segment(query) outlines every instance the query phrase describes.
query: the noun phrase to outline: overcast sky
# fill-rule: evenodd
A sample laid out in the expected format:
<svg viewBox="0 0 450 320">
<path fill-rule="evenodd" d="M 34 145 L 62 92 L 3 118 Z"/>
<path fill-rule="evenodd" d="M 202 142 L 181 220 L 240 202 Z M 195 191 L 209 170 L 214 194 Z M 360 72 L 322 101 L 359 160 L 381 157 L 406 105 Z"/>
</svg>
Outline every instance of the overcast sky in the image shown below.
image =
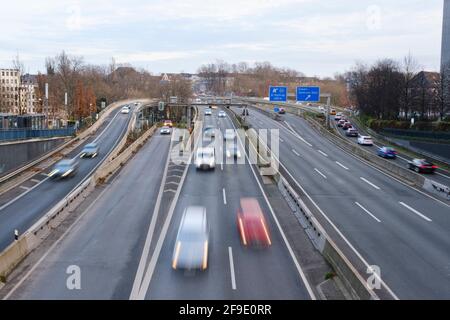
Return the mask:
<svg viewBox="0 0 450 320">
<path fill-rule="evenodd" d="M 347 70 L 357 61 L 372 62 L 378 59 L 388 57 L 399 60 L 410 52 L 426 70 L 438 70 L 440 62 L 443 0 L 213 0 L 76 0 L 42 0 L 38 1 L 24 0 L 5 1 L 1 4 L 0 33 L 0 67 L 11 67 L 12 58 L 19 52 L 28 72 L 44 71 L 45 57 L 54 55 L 63 50 L 72 55 L 82 55 L 87 63 L 107 65 L 112 56 L 119 62 L 127 62 L 155 73 L 168 72 L 195 72 L 201 64 L 221 59 L 231 63 L 242 61 L 269 61 L 276 66 L 294 68 L 309 75 L 328 76 Z"/>
</svg>

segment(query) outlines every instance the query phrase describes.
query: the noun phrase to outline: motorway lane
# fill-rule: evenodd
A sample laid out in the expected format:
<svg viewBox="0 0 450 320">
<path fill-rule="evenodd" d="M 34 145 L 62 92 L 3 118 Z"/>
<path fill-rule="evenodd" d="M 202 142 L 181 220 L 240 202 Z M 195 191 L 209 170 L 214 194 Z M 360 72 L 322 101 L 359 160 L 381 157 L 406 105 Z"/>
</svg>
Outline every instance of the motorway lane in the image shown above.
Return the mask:
<svg viewBox="0 0 450 320">
<path fill-rule="evenodd" d="M 128 299 L 145 241 L 145 235 L 152 216 L 163 174 L 170 143 L 170 136 L 155 135 L 120 172 L 104 192 L 84 214 L 85 214 L 67 235 L 44 260 L 10 298 L 15 299 Z M 80 267 L 81 273 L 81 290 L 68 290 L 66 286 L 67 275 L 66 270 L 69 265 L 76 265 Z"/>
<path fill-rule="evenodd" d="M 449 207 L 403 185 L 343 152 L 326 139 L 316 134 L 302 118 L 288 120 L 290 127 L 295 129 L 312 147 L 303 142 L 287 131 L 289 127 L 286 123 L 280 125 L 259 112 L 251 111 L 249 121 L 257 128 L 278 128 L 283 141 L 280 145 L 280 159 L 290 172 L 302 185 L 312 198 L 364 257 L 369 263 L 381 266 L 382 277 L 400 298 L 450 298 L 450 279 L 449 275 L 450 263 L 450 239 L 449 235 L 450 225 Z M 433 220 L 429 222 L 399 203 L 400 201 Z M 361 176 L 374 185 L 379 189 L 362 180 Z M 368 210 L 380 223 L 364 210 Z M 345 166 L 348 170 L 337 164 L 336 161 Z M 358 207 L 357 202 L 365 209 Z M 323 155 L 319 150 L 328 155 Z M 320 175 L 315 169 L 325 176 Z"/>
<path fill-rule="evenodd" d="M 178 202 L 146 295 L 146 299 L 311 299 L 303 283 L 271 215 L 268 207 L 248 164 L 224 164 L 222 170 L 220 164 L 211 172 L 197 171 L 194 165 L 190 165 Z M 206 207 L 211 230 L 210 236 L 209 259 L 208 269 L 203 272 L 188 272 L 171 269 L 173 249 L 180 221 L 185 207 L 198 205 Z M 265 249 L 253 249 L 245 248 L 241 245 L 236 223 L 236 214 L 241 197 L 252 197 L 257 198 L 267 218 L 272 237 L 272 246 Z M 213 117 L 206 117 L 205 125 L 217 125 L 222 131 L 233 128 L 231 121 L 227 118 L 217 119 L 217 111 L 213 111 Z M 232 253 L 235 278 L 235 290 L 233 286 L 230 263 L 230 246 Z"/>
<path fill-rule="evenodd" d="M 433 174 L 426 174 L 427 178 L 431 179 L 437 182 L 445 185 L 450 187 L 450 172 L 440 168 Z M 399 152 L 396 159 L 389 159 L 389 161 L 394 161 L 394 163 L 404 168 L 407 168 L 408 161 L 412 159 L 411 157 L 400 152 Z M 341 128 L 337 127 L 335 119 L 333 115 L 330 119 L 330 123 L 335 127 L 341 136 L 354 143 L 357 144 L 357 138 L 351 137 L 346 136 L 345 131 Z M 377 155 L 377 152 L 380 147 L 385 146 L 379 143 L 378 141 L 374 140 L 374 146 L 364 146 L 364 148 Z M 354 125 L 357 130 L 363 134 L 369 135 L 358 127 L 357 125 Z M 292 119 L 295 115 L 290 115 L 286 116 Z M 390 146 L 389 144 L 386 146 Z"/>
<path fill-rule="evenodd" d="M 54 206 L 89 176 L 92 170 L 106 158 L 108 153 L 113 149 L 125 132 L 131 115 L 120 114 L 120 108 L 109 116 L 111 124 L 84 143 L 84 145 L 99 137 L 97 142 L 100 148 L 100 154 L 96 157 L 92 159 L 79 159 L 79 166 L 78 171 L 74 177 L 58 180 L 46 179 L 40 174 L 41 183 L 21 196 L 19 199 L 14 200 L 8 205 L 0 210 L 0 251 L 6 248 L 13 240 L 13 233 L 16 228 L 21 233 L 23 233 L 29 228 Z M 80 146 L 71 152 L 68 156 L 72 158 L 77 156 L 84 146 Z M 49 168 L 46 173 L 50 172 L 52 168 Z"/>
</svg>

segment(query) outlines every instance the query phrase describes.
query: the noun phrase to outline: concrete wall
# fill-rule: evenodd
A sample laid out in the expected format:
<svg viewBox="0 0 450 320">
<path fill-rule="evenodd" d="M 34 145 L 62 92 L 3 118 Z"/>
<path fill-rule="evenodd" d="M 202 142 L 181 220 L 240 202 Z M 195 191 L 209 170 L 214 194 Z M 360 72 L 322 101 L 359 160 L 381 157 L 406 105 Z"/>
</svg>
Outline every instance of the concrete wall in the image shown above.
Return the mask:
<svg viewBox="0 0 450 320">
<path fill-rule="evenodd" d="M 57 139 L 36 140 L 19 142 L 9 143 L 4 143 L 0 145 L 0 177 L 38 158 L 44 154 L 63 144 L 68 139 L 62 138 L 55 138 Z"/>
</svg>

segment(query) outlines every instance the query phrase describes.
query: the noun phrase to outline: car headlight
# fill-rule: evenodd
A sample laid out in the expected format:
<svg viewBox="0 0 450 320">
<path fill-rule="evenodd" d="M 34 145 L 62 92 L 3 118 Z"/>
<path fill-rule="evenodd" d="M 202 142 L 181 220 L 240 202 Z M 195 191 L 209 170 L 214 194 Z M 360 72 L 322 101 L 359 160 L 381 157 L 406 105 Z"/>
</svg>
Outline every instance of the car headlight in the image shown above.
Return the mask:
<svg viewBox="0 0 450 320">
<path fill-rule="evenodd" d="M 65 177 L 70 174 L 70 173 L 74 170 L 70 169 L 67 171 L 63 174 L 62 173 L 62 177 Z"/>
<path fill-rule="evenodd" d="M 226 153 L 227 157 L 231 157 L 231 154 L 229 150 L 227 150 Z"/>
<path fill-rule="evenodd" d="M 48 176 L 51 177 L 60 171 L 57 169 L 55 169 L 49 173 Z"/>
<path fill-rule="evenodd" d="M 241 156 L 241 155 L 240 151 L 237 151 L 237 157 L 240 158 Z"/>
</svg>

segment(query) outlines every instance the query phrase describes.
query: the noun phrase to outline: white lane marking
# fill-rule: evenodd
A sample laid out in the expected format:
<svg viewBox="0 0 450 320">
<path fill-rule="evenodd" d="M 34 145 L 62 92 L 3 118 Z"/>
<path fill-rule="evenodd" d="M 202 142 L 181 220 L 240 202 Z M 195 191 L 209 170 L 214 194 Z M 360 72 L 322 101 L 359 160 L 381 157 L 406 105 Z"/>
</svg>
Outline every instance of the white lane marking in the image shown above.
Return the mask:
<svg viewBox="0 0 450 320">
<path fill-rule="evenodd" d="M 432 222 L 432 220 L 418 211 L 408 205 L 403 202 L 399 202 L 400 204 L 414 213 L 425 220 L 429 222 Z"/>
<path fill-rule="evenodd" d="M 438 175 L 439 175 L 448 179 L 450 179 L 450 176 L 448 176 L 444 174 L 437 172 L 434 173 Z"/>
<path fill-rule="evenodd" d="M 317 150 L 317 151 L 326 157 L 328 157 L 328 155 L 324 152 L 320 150 Z"/>
<path fill-rule="evenodd" d="M 21 198 L 36 188 L 49 179 L 48 175 L 46 174 L 45 173 L 46 178 L 41 181 L 18 196 L 8 202 L 0 207 L 0 211 L 7 207 Z"/>
<path fill-rule="evenodd" d="M 232 251 L 232 247 L 228 247 L 229 255 L 230 269 L 231 277 L 232 289 L 235 290 L 236 290 L 236 284 L 235 275 L 234 264 Z"/>
<path fill-rule="evenodd" d="M 290 255 L 307 291 L 312 300 L 317 300 L 317 299 L 312 289 L 310 284 L 307 279 L 300 264 L 297 259 L 291 246 L 290 245 L 288 240 L 279 222 L 264 190 L 252 165 L 250 165 L 250 168 L 258 185 L 268 207 L 270 211 L 276 225 L 281 235 Z M 238 139 L 241 146 L 245 151 L 244 144 L 238 134 Z M 247 152 L 245 152 L 245 156 L 248 162 L 251 163 L 249 158 Z M 250 144 L 255 151 L 256 151 L 254 144 Z M 233 122 L 231 122 L 235 130 L 237 130 Z"/>
<path fill-rule="evenodd" d="M 41 182 L 41 180 L 35 179 L 31 179 L 30 181 L 37 183 Z"/>
<path fill-rule="evenodd" d="M 43 172 L 39 174 L 46 177 L 48 177 L 48 174 Z"/>
<path fill-rule="evenodd" d="M 292 151 L 295 155 L 300 156 L 300 154 L 294 149 L 292 149 Z"/>
<path fill-rule="evenodd" d="M 221 169 L 223 172 L 224 169 L 223 162 L 221 162 L 220 166 L 221 164 Z"/>
<path fill-rule="evenodd" d="M 312 144 L 307 141 L 296 132 L 290 124 L 286 121 L 283 122 L 290 128 L 290 132 L 299 139 L 309 146 L 312 147 Z"/>
<path fill-rule="evenodd" d="M 360 179 L 370 185 L 374 188 L 378 190 L 380 190 L 380 188 L 371 182 L 366 179 L 362 177 L 360 177 Z"/>
<path fill-rule="evenodd" d="M 321 172 L 316 168 L 313 169 L 325 179 L 327 179 L 327 177 Z"/>
<path fill-rule="evenodd" d="M 223 190 L 223 200 L 225 206 L 227 203 L 226 192 L 224 187 Z"/>
<path fill-rule="evenodd" d="M 357 202 L 354 203 L 369 215 L 375 220 L 380 223 L 382 221 L 380 220 L 369 211 L 360 204 Z"/>
<path fill-rule="evenodd" d="M 21 186 L 23 185 L 19 186 L 19 188 L 26 190 L 29 190 L 30 188 L 31 187 Z"/>
<path fill-rule="evenodd" d="M 89 212 L 94 205 L 98 203 L 97 201 L 93 201 L 80 215 L 54 243 L 50 247 L 23 277 L 21 277 L 17 284 L 14 285 L 14 286 L 2 300 L 8 300 L 11 295 L 25 282 L 36 269 L 59 244 L 63 240 L 65 239 L 68 234 L 72 231 L 72 229 L 78 226 L 78 222 Z M 110 189 L 106 187 L 99 195 L 97 199 L 101 199 L 105 193 Z M 120 176 L 116 175 L 111 181 L 110 185 L 112 185 L 115 180 Z"/>
<path fill-rule="evenodd" d="M 340 162 L 336 161 L 336 165 L 337 163 L 338 165 L 346 170 L 349 170 L 349 168 L 348 168 L 342 164 Z"/>
</svg>

